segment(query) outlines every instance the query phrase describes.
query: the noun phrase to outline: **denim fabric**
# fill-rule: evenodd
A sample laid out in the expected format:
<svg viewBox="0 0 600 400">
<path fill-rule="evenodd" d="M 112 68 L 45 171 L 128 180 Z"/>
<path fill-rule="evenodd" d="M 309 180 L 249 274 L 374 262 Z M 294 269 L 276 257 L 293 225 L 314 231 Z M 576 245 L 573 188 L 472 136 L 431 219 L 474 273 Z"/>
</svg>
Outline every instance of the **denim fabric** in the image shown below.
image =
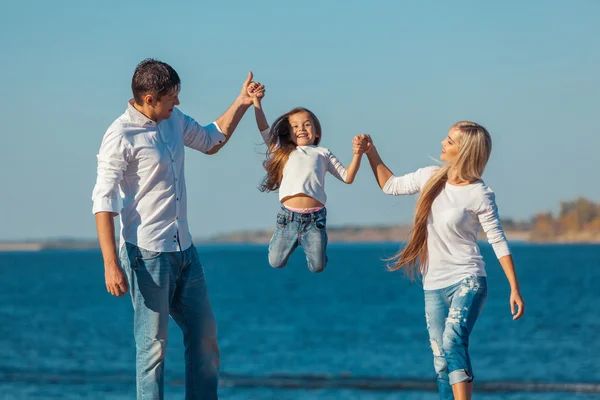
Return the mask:
<svg viewBox="0 0 600 400">
<path fill-rule="evenodd" d="M 217 399 L 219 360 L 219 351 L 217 341 L 217 329 L 207 291 L 203 268 L 196 250 L 193 245 L 183 252 L 155 252 L 146 250 L 126 242 L 121 249 L 121 262 L 128 278 L 134 311 L 134 334 L 136 345 L 136 369 L 137 399 L 142 400 L 164 399 L 164 365 L 168 331 L 168 321 L 170 315 L 182 331 L 185 349 L 185 378 L 186 400 L 196 399 L 211 400 Z"/>
<path fill-rule="evenodd" d="M 434 365 L 437 377 L 440 400 L 454 399 L 451 388 L 451 384 L 473 381 L 473 373 L 468 352 L 469 336 L 481 311 L 487 295 L 487 282 L 485 277 L 470 276 L 455 284 L 439 290 L 425 290 L 425 307 L 427 326 L 434 358 Z"/>
<path fill-rule="evenodd" d="M 321 272 L 325 269 L 327 262 L 326 249 L 327 245 L 326 216 L 327 213 L 325 208 L 313 213 L 295 213 L 283 207 L 277 215 L 276 229 L 270 242 L 268 259 L 270 264 L 273 268 L 281 268 L 285 266 L 290 256 L 299 245 L 303 247 L 306 257 L 309 270 L 315 273 Z"/>
</svg>

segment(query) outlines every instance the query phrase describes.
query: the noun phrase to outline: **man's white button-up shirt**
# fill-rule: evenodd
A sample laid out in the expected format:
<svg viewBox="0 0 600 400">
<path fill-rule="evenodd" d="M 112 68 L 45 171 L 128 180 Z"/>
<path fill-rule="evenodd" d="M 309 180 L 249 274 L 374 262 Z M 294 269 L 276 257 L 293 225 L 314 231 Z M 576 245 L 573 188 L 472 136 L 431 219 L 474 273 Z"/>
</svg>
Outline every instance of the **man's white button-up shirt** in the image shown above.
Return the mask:
<svg viewBox="0 0 600 400">
<path fill-rule="evenodd" d="M 184 174 L 184 146 L 206 153 L 216 145 L 225 141 L 225 137 L 216 123 L 206 126 L 202 126 L 176 108 L 169 119 L 158 122 L 151 120 L 137 110 L 130 101 L 127 109 L 108 129 L 103 139 L 98 156 L 97 180 L 92 194 L 93 206 L 93 213 L 108 212 L 120 214 L 121 222 L 121 243 L 125 241 L 151 251 L 164 252 L 182 251 L 191 246 L 192 241 L 188 226 L 186 190 Z M 122 199 L 122 207 L 119 211 L 119 194 Z"/>
</svg>

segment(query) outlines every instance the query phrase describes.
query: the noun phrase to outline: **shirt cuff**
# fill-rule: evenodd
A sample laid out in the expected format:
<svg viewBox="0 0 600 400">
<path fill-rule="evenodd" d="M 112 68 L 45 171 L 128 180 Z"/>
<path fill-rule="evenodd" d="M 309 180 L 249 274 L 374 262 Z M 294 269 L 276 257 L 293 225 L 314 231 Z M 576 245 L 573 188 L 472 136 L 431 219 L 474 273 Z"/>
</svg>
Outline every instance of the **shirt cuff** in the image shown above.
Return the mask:
<svg viewBox="0 0 600 400">
<path fill-rule="evenodd" d="M 211 123 L 213 124 L 211 125 L 214 125 L 218 131 L 218 132 L 223 133 L 220 127 L 216 121 L 215 121 Z"/>
<path fill-rule="evenodd" d="M 219 144 L 223 143 L 226 139 L 226 137 L 222 131 L 220 127 L 216 121 L 215 121 L 206 127 L 209 131 L 213 140 L 217 142 Z"/>
<path fill-rule="evenodd" d="M 503 240 L 503 241 L 492 244 L 492 246 L 497 258 L 499 259 L 503 257 L 511 254 L 507 241 Z"/>
<path fill-rule="evenodd" d="M 382 189 L 385 194 L 393 194 L 393 184 L 394 178 L 396 178 L 393 174 L 387 181 Z"/>
<path fill-rule="evenodd" d="M 119 214 L 118 202 L 108 198 L 102 197 L 104 198 L 97 199 L 93 201 L 93 214 L 96 214 L 100 212 L 109 212 Z"/>
<path fill-rule="evenodd" d="M 261 131 L 260 132 L 260 133 L 262 137 L 264 142 L 267 144 L 270 142 L 270 127 L 267 127 L 267 128 Z"/>
</svg>

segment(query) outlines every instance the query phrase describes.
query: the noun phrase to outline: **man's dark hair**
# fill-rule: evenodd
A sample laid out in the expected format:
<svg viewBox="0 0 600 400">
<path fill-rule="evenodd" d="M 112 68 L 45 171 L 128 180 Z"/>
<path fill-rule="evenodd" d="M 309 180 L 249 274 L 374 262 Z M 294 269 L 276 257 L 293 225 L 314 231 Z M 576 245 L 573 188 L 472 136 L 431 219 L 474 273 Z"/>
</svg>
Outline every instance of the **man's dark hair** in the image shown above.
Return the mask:
<svg viewBox="0 0 600 400">
<path fill-rule="evenodd" d="M 169 65 L 163 62 L 154 59 L 148 58 L 139 63 L 134 73 L 132 80 L 132 90 L 135 101 L 139 104 L 143 104 L 143 95 L 150 94 L 159 99 L 164 95 L 180 90 L 180 79 L 176 71 Z"/>
</svg>

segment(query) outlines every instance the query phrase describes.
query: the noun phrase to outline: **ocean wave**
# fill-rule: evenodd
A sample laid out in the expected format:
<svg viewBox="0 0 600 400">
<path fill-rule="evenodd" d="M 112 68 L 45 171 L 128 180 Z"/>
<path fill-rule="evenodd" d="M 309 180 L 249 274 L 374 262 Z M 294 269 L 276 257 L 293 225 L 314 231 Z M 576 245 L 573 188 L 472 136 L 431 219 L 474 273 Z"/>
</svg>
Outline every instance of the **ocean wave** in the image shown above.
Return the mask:
<svg viewBox="0 0 600 400">
<path fill-rule="evenodd" d="M 305 389 L 350 389 L 372 391 L 412 390 L 437 391 L 435 380 L 406 379 L 394 377 L 381 377 L 317 374 L 273 374 L 260 376 L 225 373 L 220 373 L 220 386 L 227 387 Z M 0 381 L 9 382 L 69 384 L 73 385 L 94 383 L 99 384 L 135 384 L 135 378 L 131 372 L 101 373 L 93 373 L 81 371 L 32 371 L 28 370 L 0 369 Z M 506 381 L 477 381 L 476 386 L 478 392 L 562 392 L 585 393 L 600 393 L 600 383 L 546 382 Z M 182 386 L 185 382 L 181 379 L 165 379 L 165 384 L 172 386 Z"/>
</svg>

